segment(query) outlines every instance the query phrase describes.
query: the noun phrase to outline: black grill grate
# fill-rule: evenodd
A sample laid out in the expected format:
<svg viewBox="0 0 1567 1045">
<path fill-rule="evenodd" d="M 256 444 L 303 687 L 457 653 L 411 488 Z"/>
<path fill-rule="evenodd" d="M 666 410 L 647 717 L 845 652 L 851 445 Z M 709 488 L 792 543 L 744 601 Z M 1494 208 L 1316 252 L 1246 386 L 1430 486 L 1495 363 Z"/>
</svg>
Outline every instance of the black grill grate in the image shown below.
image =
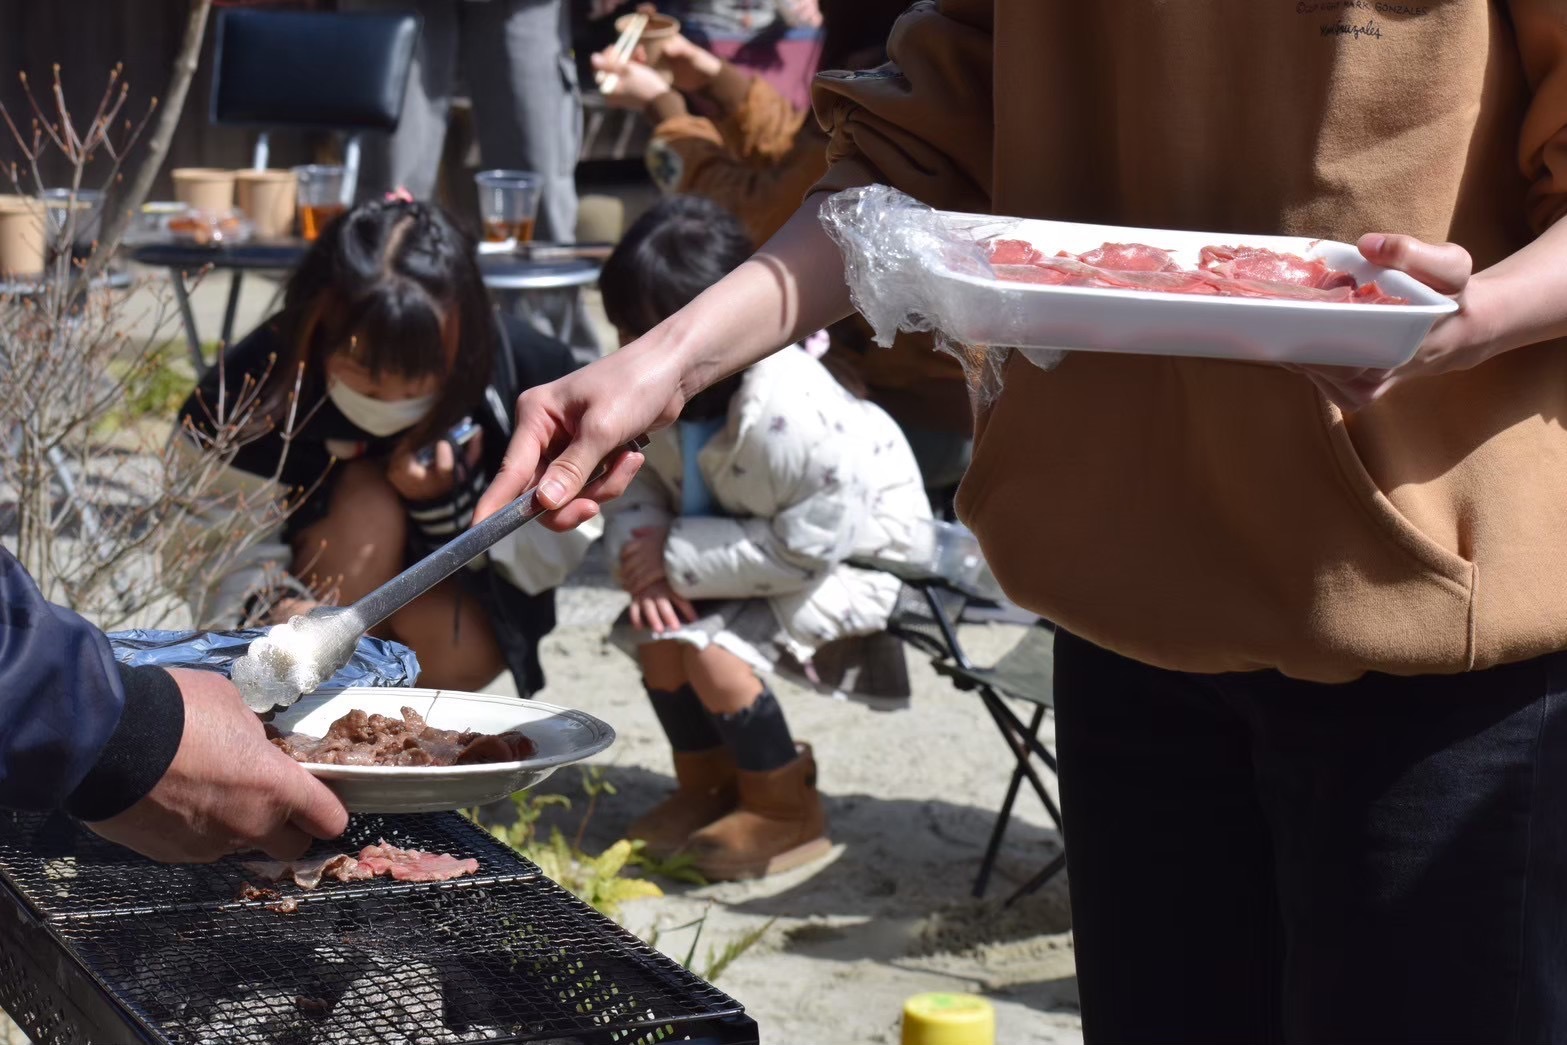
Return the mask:
<svg viewBox="0 0 1567 1045">
<path fill-rule="evenodd" d="M 741 1006 L 545 879 L 440 886 L 394 894 L 322 895 L 288 916 L 257 908 L 146 913 L 58 921 L 52 928 L 139 1021 L 172 1043 L 223 1042 L 289 1045 L 373 1042 L 430 1045 L 476 1041 L 612 1040 L 659 1041 L 685 1024 L 740 1014 Z"/>
<path fill-rule="evenodd" d="M 51 918 L 157 909 L 208 908 L 231 903 L 244 881 L 257 881 L 233 857 L 208 865 L 159 865 L 95 836 L 64 815 L 0 812 L 0 873 L 40 915 Z M 469 822 L 450 813 L 394 816 L 354 815 L 344 837 L 314 846 L 313 853 L 357 853 L 365 846 L 383 839 L 397 846 L 478 858 L 480 865 L 478 881 L 539 876 L 539 869 Z M 406 891 L 414 886 L 381 878 L 355 883 L 324 882 L 315 892 L 305 892 L 290 882 L 274 886 L 285 895 L 315 896 Z M 247 859 L 265 859 L 256 853 Z"/>
</svg>

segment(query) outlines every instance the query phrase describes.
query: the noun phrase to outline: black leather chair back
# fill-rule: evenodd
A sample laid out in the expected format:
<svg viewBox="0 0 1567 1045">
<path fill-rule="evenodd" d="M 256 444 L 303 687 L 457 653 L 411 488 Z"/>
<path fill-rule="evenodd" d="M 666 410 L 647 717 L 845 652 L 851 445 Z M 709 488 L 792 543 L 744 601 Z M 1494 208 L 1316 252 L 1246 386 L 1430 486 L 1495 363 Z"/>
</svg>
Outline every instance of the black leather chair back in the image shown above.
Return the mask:
<svg viewBox="0 0 1567 1045">
<path fill-rule="evenodd" d="M 422 20 L 410 13 L 284 11 L 222 8 L 217 17 L 211 119 L 216 124 L 257 128 L 282 127 L 345 131 L 394 130 L 400 120 L 405 88 Z"/>
</svg>

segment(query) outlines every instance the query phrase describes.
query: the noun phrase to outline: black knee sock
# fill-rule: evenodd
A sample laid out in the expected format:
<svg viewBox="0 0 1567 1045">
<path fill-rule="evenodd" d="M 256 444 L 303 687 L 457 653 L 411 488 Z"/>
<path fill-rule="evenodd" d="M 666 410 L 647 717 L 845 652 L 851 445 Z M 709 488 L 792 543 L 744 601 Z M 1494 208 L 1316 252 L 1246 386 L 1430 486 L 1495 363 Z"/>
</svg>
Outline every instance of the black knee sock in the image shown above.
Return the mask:
<svg viewBox="0 0 1567 1045">
<path fill-rule="evenodd" d="M 797 754 L 793 740 L 780 705 L 769 689 L 764 689 L 750 706 L 732 714 L 711 714 L 711 720 L 742 771 L 765 772 L 777 769 L 793 761 Z"/>
<path fill-rule="evenodd" d="M 724 740 L 692 687 L 688 684 L 673 691 L 664 691 L 646 687 L 654 710 L 666 735 L 675 751 L 685 753 L 710 750 L 723 744 Z"/>
</svg>

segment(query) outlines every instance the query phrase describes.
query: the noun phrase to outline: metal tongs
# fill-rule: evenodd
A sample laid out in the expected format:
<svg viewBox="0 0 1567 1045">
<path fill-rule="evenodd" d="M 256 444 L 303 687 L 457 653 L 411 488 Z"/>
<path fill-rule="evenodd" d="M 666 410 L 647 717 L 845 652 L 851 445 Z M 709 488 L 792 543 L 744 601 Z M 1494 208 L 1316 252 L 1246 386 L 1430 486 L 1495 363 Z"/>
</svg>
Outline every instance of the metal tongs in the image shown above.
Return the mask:
<svg viewBox="0 0 1567 1045">
<path fill-rule="evenodd" d="M 348 607 L 318 607 L 291 622 L 293 627 L 306 633 L 325 663 L 333 664 L 329 677 L 349 662 L 366 632 L 418 598 L 506 537 L 548 511 L 536 498 L 537 488 L 531 488 L 487 519 L 478 523 Z M 248 707 L 262 715 L 291 706 L 302 694 L 280 701 L 243 692 Z M 587 480 L 589 484 L 603 477 L 616 454 L 602 461 Z M 638 452 L 649 444 L 646 435 L 637 437 L 621 449 L 625 452 Z"/>
</svg>

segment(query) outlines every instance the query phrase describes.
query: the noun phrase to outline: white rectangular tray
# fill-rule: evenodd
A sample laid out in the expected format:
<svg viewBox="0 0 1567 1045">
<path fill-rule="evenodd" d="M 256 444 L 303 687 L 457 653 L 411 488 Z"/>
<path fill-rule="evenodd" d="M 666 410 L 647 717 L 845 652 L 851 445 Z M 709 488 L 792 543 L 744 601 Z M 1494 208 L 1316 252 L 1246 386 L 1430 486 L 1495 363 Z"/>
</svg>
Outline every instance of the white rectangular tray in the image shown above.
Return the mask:
<svg viewBox="0 0 1567 1045">
<path fill-rule="evenodd" d="M 1168 250 L 1183 267 L 1194 268 L 1203 246 L 1252 246 L 1316 258 L 1365 282 L 1376 279 L 1385 290 L 1412 302 L 1402 306 L 1203 296 L 1103 288 L 1031 284 L 1001 280 L 961 270 L 950 258 L 930 258 L 933 297 L 939 302 L 940 326 L 950 337 L 974 345 L 1095 351 L 1389 369 L 1408 361 L 1438 317 L 1456 311 L 1457 303 L 1403 273 L 1370 265 L 1353 244 L 1288 237 L 1147 229 L 945 213 L 942 217 L 956 239 L 984 240 L 992 237 L 1025 240 L 1047 255 L 1084 253 L 1107 243 L 1139 243 Z"/>
</svg>

